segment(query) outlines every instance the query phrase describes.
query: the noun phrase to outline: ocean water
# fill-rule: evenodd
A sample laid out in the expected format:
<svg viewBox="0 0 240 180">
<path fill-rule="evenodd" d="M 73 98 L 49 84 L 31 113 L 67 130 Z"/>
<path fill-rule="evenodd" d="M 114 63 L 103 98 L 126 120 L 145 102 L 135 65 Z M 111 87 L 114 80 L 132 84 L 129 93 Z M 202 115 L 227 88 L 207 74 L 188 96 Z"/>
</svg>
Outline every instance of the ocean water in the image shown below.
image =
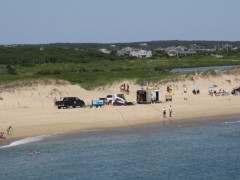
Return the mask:
<svg viewBox="0 0 240 180">
<path fill-rule="evenodd" d="M 89 179 L 93 180 L 120 179 L 124 180 L 129 179 L 171 179 L 176 180 L 181 179 L 185 180 L 190 179 L 225 179 L 227 180 L 240 179 L 240 122 L 230 122 L 211 125 L 187 127 L 159 128 L 135 129 L 101 132 L 96 131 L 67 135 L 61 134 L 49 135 L 31 138 L 19 141 L 7 147 L 0 149 L 0 179 L 16 180 L 35 179 L 48 179 L 52 180 L 59 179 Z M 34 152 L 39 150 L 42 153 L 29 155 L 29 149 Z"/>
</svg>

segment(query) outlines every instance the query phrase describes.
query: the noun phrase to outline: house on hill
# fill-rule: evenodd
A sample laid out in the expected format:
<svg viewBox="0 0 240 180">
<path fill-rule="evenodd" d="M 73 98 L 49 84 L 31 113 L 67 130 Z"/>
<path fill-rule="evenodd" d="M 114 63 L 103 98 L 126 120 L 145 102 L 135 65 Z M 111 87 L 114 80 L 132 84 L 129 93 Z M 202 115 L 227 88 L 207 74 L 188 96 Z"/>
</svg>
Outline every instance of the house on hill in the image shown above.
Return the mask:
<svg viewBox="0 0 240 180">
<path fill-rule="evenodd" d="M 108 50 L 103 48 L 104 49 L 99 49 L 99 52 L 101 52 L 105 54 L 110 54 L 112 52 Z"/>
<path fill-rule="evenodd" d="M 190 47 L 191 48 L 187 50 L 191 51 L 195 51 L 200 53 L 204 53 L 215 52 L 216 50 L 216 48 L 207 48 L 204 46 L 200 46 L 196 44 L 191 44 Z"/>
<path fill-rule="evenodd" d="M 196 51 L 194 51 L 190 50 L 183 46 L 175 46 L 173 47 L 169 47 L 164 49 L 165 52 L 167 52 L 168 56 L 173 57 L 186 56 L 191 55 L 195 55 L 196 53 Z"/>
<path fill-rule="evenodd" d="M 139 49 L 132 49 L 131 47 L 127 47 L 125 48 L 124 48 L 120 50 L 117 51 L 117 55 L 120 56 L 128 56 L 140 58 L 147 58 L 152 57 L 152 51 L 150 51 Z"/>
</svg>

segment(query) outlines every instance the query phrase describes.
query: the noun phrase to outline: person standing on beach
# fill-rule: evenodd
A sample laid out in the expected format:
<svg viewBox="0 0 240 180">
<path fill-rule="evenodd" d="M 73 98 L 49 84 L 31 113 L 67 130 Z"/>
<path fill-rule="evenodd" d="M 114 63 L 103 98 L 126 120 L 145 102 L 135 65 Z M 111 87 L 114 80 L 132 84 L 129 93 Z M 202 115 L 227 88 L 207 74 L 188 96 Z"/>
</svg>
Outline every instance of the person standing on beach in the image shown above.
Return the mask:
<svg viewBox="0 0 240 180">
<path fill-rule="evenodd" d="M 57 99 L 56 97 L 53 99 L 54 107 L 56 107 L 56 103 Z"/>
<path fill-rule="evenodd" d="M 172 108 L 170 104 L 169 111 L 169 117 L 172 117 Z"/>
<path fill-rule="evenodd" d="M 187 96 L 188 90 L 187 92 L 187 87 L 185 87 L 184 86 L 183 91 L 184 100 L 187 100 Z"/>
<path fill-rule="evenodd" d="M 166 118 L 166 108 L 164 106 L 163 111 L 163 118 Z"/>
</svg>

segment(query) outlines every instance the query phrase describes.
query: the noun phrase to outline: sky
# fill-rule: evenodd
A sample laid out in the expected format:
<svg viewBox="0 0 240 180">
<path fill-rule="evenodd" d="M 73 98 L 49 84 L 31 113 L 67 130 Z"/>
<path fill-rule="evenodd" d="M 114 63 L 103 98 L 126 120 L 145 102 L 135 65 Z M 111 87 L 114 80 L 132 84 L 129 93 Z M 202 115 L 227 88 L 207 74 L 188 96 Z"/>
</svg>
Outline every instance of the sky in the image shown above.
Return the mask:
<svg viewBox="0 0 240 180">
<path fill-rule="evenodd" d="M 240 25 L 239 21 L 240 15 L 240 0 L 0 0 L 0 44 L 31 44 L 62 43 L 108 43 L 131 42 L 147 41 L 168 40 L 215 40 L 240 41 Z"/>
</svg>

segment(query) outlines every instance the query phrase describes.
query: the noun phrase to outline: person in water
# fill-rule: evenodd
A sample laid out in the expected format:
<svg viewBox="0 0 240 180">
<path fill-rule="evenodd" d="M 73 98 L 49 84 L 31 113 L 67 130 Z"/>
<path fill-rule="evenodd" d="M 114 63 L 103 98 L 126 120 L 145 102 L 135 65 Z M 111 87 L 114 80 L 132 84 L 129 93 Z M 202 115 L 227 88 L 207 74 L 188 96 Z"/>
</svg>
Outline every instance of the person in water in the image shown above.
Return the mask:
<svg viewBox="0 0 240 180">
<path fill-rule="evenodd" d="M 35 153 L 36 154 L 40 154 L 41 153 L 38 149 Z"/>
<path fill-rule="evenodd" d="M 32 149 L 31 151 L 30 149 L 28 154 L 31 155 L 33 154 Z"/>
</svg>

